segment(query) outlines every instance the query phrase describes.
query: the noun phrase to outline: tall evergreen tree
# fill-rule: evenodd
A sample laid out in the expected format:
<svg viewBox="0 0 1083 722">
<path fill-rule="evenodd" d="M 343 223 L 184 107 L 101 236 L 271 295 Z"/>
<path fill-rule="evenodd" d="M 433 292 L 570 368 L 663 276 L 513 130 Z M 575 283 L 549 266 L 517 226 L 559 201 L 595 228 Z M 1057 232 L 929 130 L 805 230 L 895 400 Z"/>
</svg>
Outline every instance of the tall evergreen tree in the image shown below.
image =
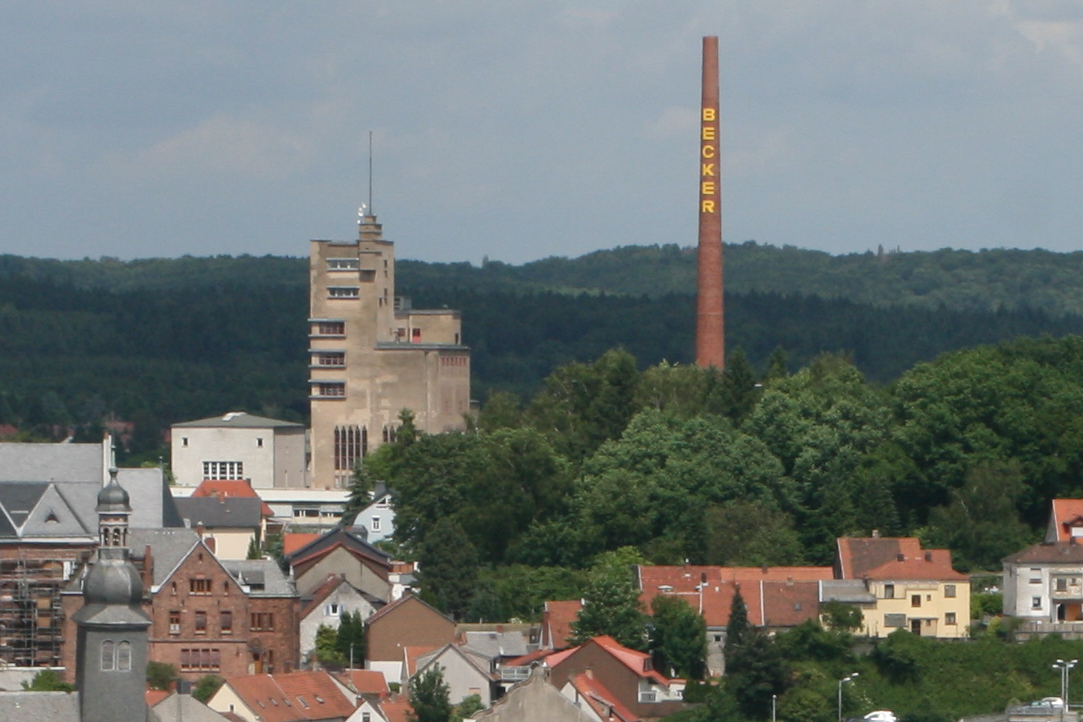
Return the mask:
<svg viewBox="0 0 1083 722">
<path fill-rule="evenodd" d="M 411 722 L 450 722 L 453 710 L 450 700 L 450 692 L 448 684 L 444 681 L 441 669 L 436 664 L 427 670 L 412 681 L 410 685 L 409 700 L 412 710 L 410 717 Z"/>
</svg>

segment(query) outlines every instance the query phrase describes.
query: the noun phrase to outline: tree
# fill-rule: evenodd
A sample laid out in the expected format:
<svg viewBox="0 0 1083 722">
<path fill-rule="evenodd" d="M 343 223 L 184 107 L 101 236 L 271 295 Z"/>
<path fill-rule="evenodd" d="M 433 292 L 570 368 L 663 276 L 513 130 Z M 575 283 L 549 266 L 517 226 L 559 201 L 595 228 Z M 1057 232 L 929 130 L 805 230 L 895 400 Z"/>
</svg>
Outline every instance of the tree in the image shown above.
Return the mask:
<svg viewBox="0 0 1083 722">
<path fill-rule="evenodd" d="M 655 668 L 672 676 L 693 680 L 703 680 L 707 673 L 707 661 L 706 620 L 680 598 L 660 595 L 651 600 L 652 616 L 650 623 L 649 646 Z"/>
<path fill-rule="evenodd" d="M 462 720 L 471 718 L 478 712 L 486 708 L 479 694 L 471 694 L 464 698 L 454 709 L 452 717 L 453 722 L 461 722 Z"/>
<path fill-rule="evenodd" d="M 364 660 L 366 651 L 366 630 L 360 611 L 353 612 L 345 611 L 340 615 L 340 623 L 334 641 L 334 648 L 344 662 L 351 663 L 355 666 L 359 665 Z"/>
<path fill-rule="evenodd" d="M 343 514 L 338 524 L 340 528 L 347 529 L 353 526 L 357 515 L 372 501 L 372 493 L 375 486 L 363 460 L 358 460 L 354 466 L 349 487 L 349 496 L 344 507 Z"/>
<path fill-rule="evenodd" d="M 337 648 L 338 630 L 329 625 L 321 624 L 317 630 L 313 655 L 323 666 L 339 668 L 345 666 L 346 659 Z"/>
<path fill-rule="evenodd" d="M 34 675 L 30 682 L 22 681 L 22 688 L 27 691 L 44 692 L 58 691 L 69 692 L 75 691 L 75 685 L 61 681 L 60 677 L 56 671 L 51 669 L 43 669 Z"/>
<path fill-rule="evenodd" d="M 449 722 L 453 713 L 453 709 L 449 699 L 449 688 L 443 678 L 441 667 L 434 665 L 418 676 L 411 684 L 409 691 L 409 701 L 413 710 L 410 715 L 411 722 Z"/>
<path fill-rule="evenodd" d="M 428 532 L 423 540 L 419 557 L 421 597 L 456 619 L 464 618 L 475 592 L 479 562 L 477 550 L 458 522 L 449 516 L 438 521 Z"/>
<path fill-rule="evenodd" d="M 211 674 L 201 677 L 192 688 L 192 697 L 206 704 L 215 694 L 220 688 L 225 681 L 221 676 Z"/>
<path fill-rule="evenodd" d="M 177 670 L 173 665 L 161 662 L 151 661 L 147 665 L 147 681 L 149 688 L 157 690 L 169 690 L 174 682 L 176 682 L 179 678 Z"/>
<path fill-rule="evenodd" d="M 802 545 L 791 516 L 760 501 L 736 501 L 721 505 L 711 505 L 706 512 L 706 563 L 727 566 L 799 565 L 804 562 Z"/>
<path fill-rule="evenodd" d="M 724 646 L 724 655 L 728 668 L 730 658 L 738 648 L 747 642 L 754 630 L 748 618 L 748 609 L 738 584 L 732 599 L 730 614 L 726 629 L 726 636 Z"/>
<path fill-rule="evenodd" d="M 572 627 L 574 644 L 581 644 L 595 636 L 608 635 L 624 646 L 634 649 L 645 649 L 646 618 L 639 600 L 639 591 L 634 582 L 630 565 L 624 562 L 639 558 L 634 549 L 624 549 L 601 556 L 592 568 L 584 598 L 584 606 Z"/>
<path fill-rule="evenodd" d="M 833 630 L 852 632 L 859 629 L 863 623 L 861 608 L 856 605 L 833 600 L 821 605 L 821 618 L 827 627 Z"/>
</svg>

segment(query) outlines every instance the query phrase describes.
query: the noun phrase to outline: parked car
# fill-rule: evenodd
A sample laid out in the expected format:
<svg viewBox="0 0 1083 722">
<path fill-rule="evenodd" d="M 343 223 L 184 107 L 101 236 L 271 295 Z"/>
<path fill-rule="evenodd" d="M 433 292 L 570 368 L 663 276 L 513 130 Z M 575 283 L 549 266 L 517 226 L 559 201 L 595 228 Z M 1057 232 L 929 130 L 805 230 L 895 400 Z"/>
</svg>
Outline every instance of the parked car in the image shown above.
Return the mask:
<svg viewBox="0 0 1083 722">
<path fill-rule="evenodd" d="M 889 710 L 876 710 L 867 714 L 862 718 L 867 722 L 898 722 L 898 719 L 894 712 Z"/>
</svg>

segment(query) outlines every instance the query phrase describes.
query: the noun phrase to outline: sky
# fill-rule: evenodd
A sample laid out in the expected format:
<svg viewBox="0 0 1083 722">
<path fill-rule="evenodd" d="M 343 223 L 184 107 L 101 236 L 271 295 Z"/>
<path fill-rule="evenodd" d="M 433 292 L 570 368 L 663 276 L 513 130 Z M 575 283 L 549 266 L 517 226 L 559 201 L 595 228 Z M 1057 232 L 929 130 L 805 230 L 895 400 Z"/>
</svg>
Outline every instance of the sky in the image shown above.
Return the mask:
<svg viewBox="0 0 1083 722">
<path fill-rule="evenodd" d="M 57 258 L 134 258 L 249 254 L 307 256 L 309 239 L 355 239 L 358 206 L 368 200 L 368 134 L 373 138 L 373 208 L 400 258 L 480 263 L 484 258 L 514 263 L 629 245 L 697 243 L 698 125 L 702 36 L 720 36 L 724 239 L 851 253 L 877 249 L 1083 248 L 1083 4 L 1074 0 L 709 0 L 425 0 L 144 2 L 135 0 L 0 3 L 0 253 Z"/>
</svg>

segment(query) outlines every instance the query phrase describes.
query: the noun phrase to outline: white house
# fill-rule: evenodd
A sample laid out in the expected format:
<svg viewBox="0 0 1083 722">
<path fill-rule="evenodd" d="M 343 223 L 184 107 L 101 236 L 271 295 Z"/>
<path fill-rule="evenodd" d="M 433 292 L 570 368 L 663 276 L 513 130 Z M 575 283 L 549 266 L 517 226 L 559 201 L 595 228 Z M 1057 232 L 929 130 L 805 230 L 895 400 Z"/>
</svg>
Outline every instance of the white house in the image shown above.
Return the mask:
<svg viewBox="0 0 1083 722">
<path fill-rule="evenodd" d="M 314 591 L 312 599 L 304 602 L 301 613 L 299 643 L 302 657 L 306 657 L 312 653 L 315 648 L 317 631 L 321 625 L 337 629 L 340 625 L 343 613 L 360 614 L 363 619 L 367 619 L 380 608 L 384 606 L 384 602 L 357 589 L 348 582 L 344 575 L 329 575 L 326 582 Z M 359 666 L 363 662 L 362 651 L 358 649 L 355 664 Z"/>
</svg>

